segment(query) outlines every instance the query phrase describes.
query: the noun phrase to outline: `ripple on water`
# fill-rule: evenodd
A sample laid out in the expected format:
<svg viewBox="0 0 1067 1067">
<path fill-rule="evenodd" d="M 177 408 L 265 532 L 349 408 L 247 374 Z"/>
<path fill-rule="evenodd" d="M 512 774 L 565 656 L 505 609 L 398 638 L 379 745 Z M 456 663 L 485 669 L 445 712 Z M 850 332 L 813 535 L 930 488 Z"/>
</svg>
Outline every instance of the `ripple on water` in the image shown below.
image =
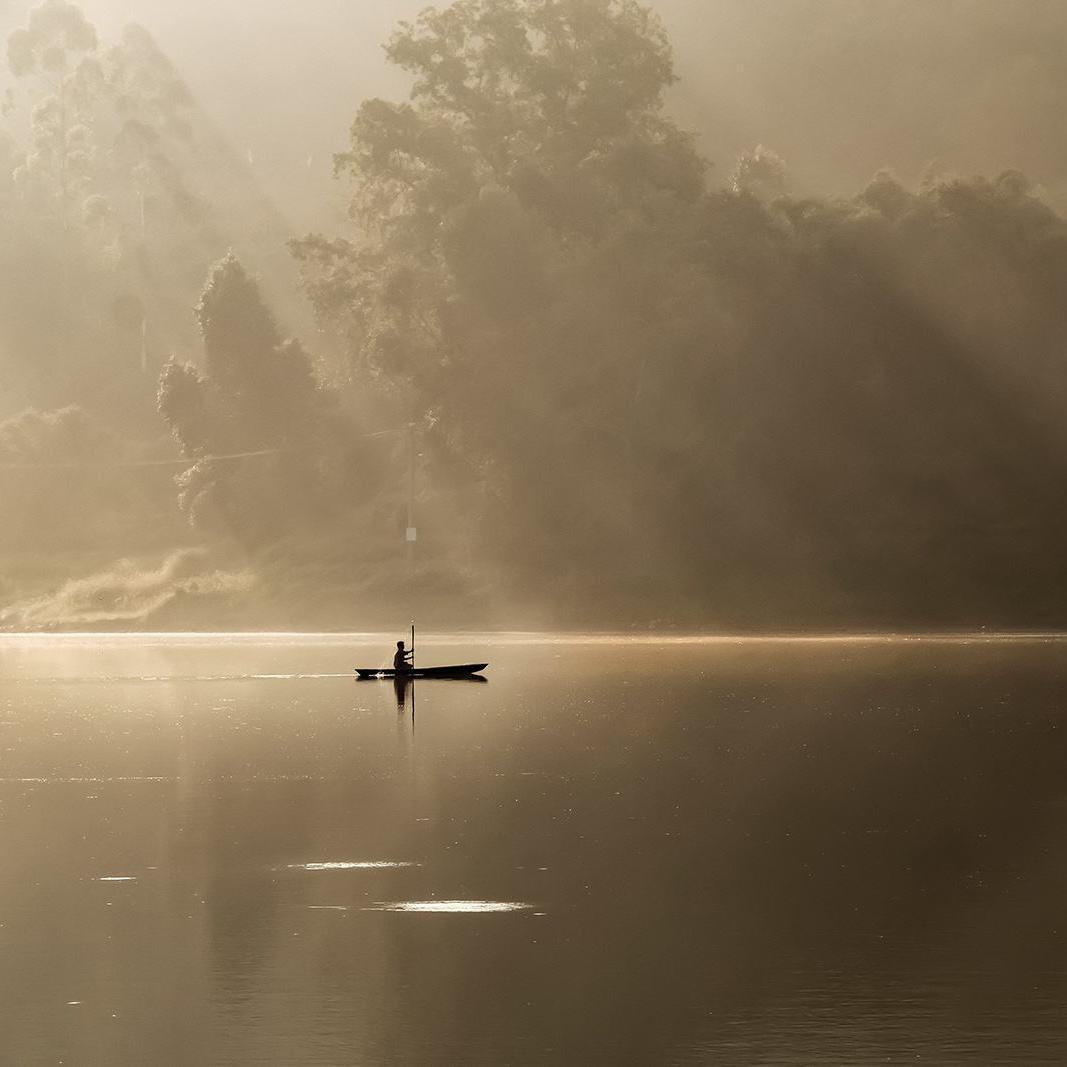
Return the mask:
<svg viewBox="0 0 1067 1067">
<path fill-rule="evenodd" d="M 513 902 L 482 900 L 425 900 L 417 901 L 376 902 L 373 906 L 363 909 L 370 910 L 397 912 L 442 913 L 493 913 L 522 911 L 531 909 L 534 905 L 524 902 Z"/>
</svg>

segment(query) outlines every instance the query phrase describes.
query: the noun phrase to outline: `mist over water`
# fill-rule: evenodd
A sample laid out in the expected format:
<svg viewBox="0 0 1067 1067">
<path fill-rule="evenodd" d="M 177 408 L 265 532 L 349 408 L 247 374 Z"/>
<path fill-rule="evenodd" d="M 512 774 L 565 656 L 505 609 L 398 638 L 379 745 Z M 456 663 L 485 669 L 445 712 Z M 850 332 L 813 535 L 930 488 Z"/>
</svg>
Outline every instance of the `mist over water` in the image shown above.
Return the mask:
<svg viewBox="0 0 1067 1067">
<path fill-rule="evenodd" d="M 415 707 L 398 714 L 390 683 L 356 683 L 347 669 L 388 649 L 388 636 L 221 640 L 189 637 L 4 639 L 0 707 L 2 842 L 3 1050 L 13 1061 L 338 1063 L 755 1062 L 1058 1062 L 1065 1054 L 1063 952 L 1063 642 L 693 642 L 523 640 L 474 635 L 428 642 L 426 656 L 452 663 L 483 650 L 491 661 L 488 685 L 417 681 Z"/>
<path fill-rule="evenodd" d="M 456 3 L 245 0 L 0 0 L 0 956 L 0 1061 L 13 1063 L 648 1064 L 1064 1063 L 1063 1017 L 1067 478 L 1067 6 L 1053 0 L 462 0 Z M 413 623 L 420 667 L 490 663 L 484 678 L 355 680 L 390 667 Z"/>
</svg>

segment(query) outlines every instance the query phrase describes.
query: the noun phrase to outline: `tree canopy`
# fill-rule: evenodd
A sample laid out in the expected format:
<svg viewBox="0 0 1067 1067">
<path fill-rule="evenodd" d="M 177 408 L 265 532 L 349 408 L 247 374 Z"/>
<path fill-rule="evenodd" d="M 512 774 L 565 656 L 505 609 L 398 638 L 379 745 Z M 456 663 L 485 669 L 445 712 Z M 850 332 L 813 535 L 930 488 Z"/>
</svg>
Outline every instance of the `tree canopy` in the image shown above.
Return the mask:
<svg viewBox="0 0 1067 1067">
<path fill-rule="evenodd" d="M 437 484 L 480 486 L 478 545 L 517 579 L 570 598 L 577 587 L 631 603 L 683 604 L 738 620 L 783 617 L 831 620 L 857 602 L 879 617 L 958 611 L 963 591 L 986 575 L 995 602 L 1012 582 L 1005 529 L 1019 529 L 1058 576 L 1055 549 L 1067 516 L 1051 496 L 1017 479 L 1033 454 L 1063 455 L 1013 397 L 1013 389 L 1063 391 L 1063 370 L 1054 353 L 1065 323 L 1047 282 L 1061 271 L 1064 225 L 1018 177 L 936 180 L 914 193 L 883 173 L 851 201 L 792 197 L 785 162 L 763 145 L 740 159 L 721 189 L 708 183 L 708 167 L 662 108 L 673 74 L 669 44 L 655 16 L 640 4 L 605 0 L 471 0 L 428 11 L 394 35 L 386 54 L 413 78 L 407 102 L 368 101 L 359 110 L 337 172 L 351 183 L 354 231 L 338 237 L 311 236 L 294 245 L 322 320 L 347 341 L 350 379 L 417 410 L 427 426 Z M 1020 331 L 1027 337 L 1025 375 L 1017 365 Z"/>
<path fill-rule="evenodd" d="M 152 603 L 166 582 L 195 615 L 190 559 L 229 597 L 250 596 L 269 619 L 350 625 L 377 609 L 438 611 L 446 624 L 537 618 L 563 623 L 778 627 L 1063 624 L 1067 569 L 1060 560 L 1067 518 L 1062 493 L 1067 395 L 1067 224 L 1023 174 L 929 176 L 915 188 L 883 170 L 850 197 L 799 194 L 787 161 L 765 144 L 711 167 L 666 107 L 674 63 L 662 24 L 637 0 L 460 0 L 400 25 L 385 52 L 411 82 L 406 100 L 363 102 L 335 168 L 350 208 L 335 230 L 291 242 L 319 326 L 298 329 L 315 354 L 290 338 L 297 299 L 276 259 L 288 229 L 148 33 L 134 26 L 109 46 L 66 0 L 46 0 L 9 42 L 20 124 L 0 138 L 0 505 L 10 510 L 0 549 L 25 560 L 43 543 L 72 559 L 93 539 L 168 555 L 147 569 Z M 127 579 L 125 565 L 80 588 L 89 599 Z M 63 509 L 40 505 L 35 470 L 43 493 L 67 491 Z"/>
</svg>

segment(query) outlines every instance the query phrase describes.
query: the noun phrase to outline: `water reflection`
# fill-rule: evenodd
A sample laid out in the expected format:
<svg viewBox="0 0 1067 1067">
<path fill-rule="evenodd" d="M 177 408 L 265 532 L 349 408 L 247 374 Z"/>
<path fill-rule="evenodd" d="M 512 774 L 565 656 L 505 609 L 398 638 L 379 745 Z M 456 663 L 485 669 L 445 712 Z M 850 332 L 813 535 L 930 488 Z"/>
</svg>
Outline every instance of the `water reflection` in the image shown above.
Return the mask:
<svg viewBox="0 0 1067 1067">
<path fill-rule="evenodd" d="M 492 688 L 433 682 L 420 687 L 419 744 L 398 737 L 391 690 L 337 677 L 338 644 L 244 645 L 228 652 L 184 640 L 180 648 L 102 660 L 90 641 L 81 660 L 12 660 L 0 641 L 3 778 L 0 782 L 0 944 L 7 965 L 0 971 L 1 1057 L 17 1062 L 547 1063 L 1046 1062 L 1067 1062 L 1067 936 L 1061 909 L 1067 889 L 1067 644 L 813 644 L 521 644 L 495 649 Z M 201 680 L 101 685 L 7 682 L 12 676 L 83 677 L 105 670 Z M 247 680 L 265 673 L 321 677 Z"/>
<path fill-rule="evenodd" d="M 402 676 L 396 676 L 391 679 L 394 691 L 398 713 L 404 713 L 407 708 L 409 696 L 412 716 L 414 716 L 415 708 L 416 684 L 437 685 L 445 684 L 449 685 L 464 684 L 487 685 L 489 680 L 483 675 L 458 676 L 452 678 L 418 679 Z M 360 681 L 378 681 L 378 679 L 360 679 Z"/>
<path fill-rule="evenodd" d="M 415 685 L 414 680 L 410 680 L 402 676 L 397 676 L 392 679 L 397 706 L 398 713 L 403 713 L 406 708 L 406 699 L 410 688 L 412 699 L 412 714 L 414 718 L 415 706 L 414 708 Z"/>
</svg>

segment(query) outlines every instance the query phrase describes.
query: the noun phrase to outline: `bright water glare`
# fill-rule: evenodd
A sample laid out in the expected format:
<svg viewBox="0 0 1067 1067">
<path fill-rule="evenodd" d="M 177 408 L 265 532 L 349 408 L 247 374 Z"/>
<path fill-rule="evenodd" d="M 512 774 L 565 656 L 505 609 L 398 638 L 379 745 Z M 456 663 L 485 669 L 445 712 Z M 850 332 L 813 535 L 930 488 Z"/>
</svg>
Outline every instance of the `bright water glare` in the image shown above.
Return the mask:
<svg viewBox="0 0 1067 1067">
<path fill-rule="evenodd" d="M 419 644 L 422 664 L 489 660 L 488 684 L 427 680 L 401 696 L 389 682 L 356 682 L 350 669 L 386 661 L 394 636 L 153 637 L 0 638 L 0 1062 L 350 1064 L 1059 1063 L 1067 1060 L 1067 644 L 1057 639 L 799 642 L 534 638 L 469 635 Z"/>
</svg>

